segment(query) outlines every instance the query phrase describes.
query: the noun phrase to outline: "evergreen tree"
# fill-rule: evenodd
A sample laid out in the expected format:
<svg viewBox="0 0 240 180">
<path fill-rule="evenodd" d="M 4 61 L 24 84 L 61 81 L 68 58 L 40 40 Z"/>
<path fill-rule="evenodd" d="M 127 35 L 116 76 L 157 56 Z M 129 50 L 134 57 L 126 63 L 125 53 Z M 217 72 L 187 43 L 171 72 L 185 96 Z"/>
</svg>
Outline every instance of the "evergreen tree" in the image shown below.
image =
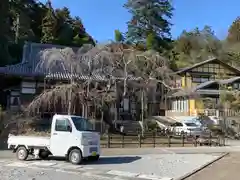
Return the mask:
<svg viewBox="0 0 240 180">
<path fill-rule="evenodd" d="M 10 28 L 9 19 L 10 21 L 9 14 L 10 16 L 9 1 L 7 0 L 2 0 L 0 3 L 0 60 L 1 58 L 0 63 L 1 66 L 7 64 L 10 60 L 10 56 L 8 51 L 9 41 L 10 36 L 11 36 L 10 32 Z"/>
<path fill-rule="evenodd" d="M 233 22 L 228 31 L 228 33 L 227 40 L 232 43 L 236 43 L 240 42 L 240 17 L 237 17 L 235 21 Z"/>
<path fill-rule="evenodd" d="M 80 18 L 78 17 L 76 17 L 71 19 L 71 25 L 73 30 L 73 34 L 74 38 L 73 39 L 73 44 L 76 46 L 82 46 L 84 44 L 90 44 L 95 45 L 95 41 L 94 40 L 86 31 Z"/>
<path fill-rule="evenodd" d="M 52 1 L 48 0 L 46 5 L 48 9 L 46 14 L 44 18 L 43 17 L 42 26 L 42 35 L 41 42 L 44 43 L 54 43 L 56 35 L 57 25 L 57 19 L 55 15 L 54 9 L 52 7 L 51 2 Z"/>
<path fill-rule="evenodd" d="M 135 43 L 146 43 L 147 36 L 151 33 L 150 37 L 154 35 L 158 44 L 158 46 L 165 46 L 167 41 L 170 37 L 170 25 L 171 27 L 170 21 L 172 14 L 173 8 L 169 0 L 128 0 L 125 6 L 128 9 L 132 16 L 131 20 L 128 22 L 128 26 L 127 37 L 128 41 Z"/>
<path fill-rule="evenodd" d="M 57 22 L 56 29 L 56 38 L 55 43 L 63 45 L 70 45 L 72 44 L 73 30 L 71 24 L 71 18 L 69 9 L 65 7 L 64 7 L 60 9 L 56 9 L 55 12 Z"/>
<path fill-rule="evenodd" d="M 10 0 L 12 1 L 3 0 L 0 4 L 0 26 L 1 24 L 0 33 L 0 66 L 3 66 L 7 64 L 17 63 L 22 60 L 22 54 L 23 46 L 25 41 L 36 42 L 51 43 L 65 45 L 70 46 L 74 45 L 79 47 L 86 43 L 94 44 L 95 43 L 93 39 L 86 31 L 79 17 L 72 17 L 68 8 L 64 7 L 60 9 L 53 9 L 49 0 L 45 5 L 39 1 L 33 0 Z"/>
<path fill-rule="evenodd" d="M 146 46 L 148 50 L 156 50 L 158 47 L 156 36 L 152 33 L 150 34 L 148 34 L 146 41 Z"/>
<path fill-rule="evenodd" d="M 115 30 L 114 33 L 115 37 L 115 41 L 118 42 L 123 42 L 124 41 L 124 37 L 120 31 L 119 30 Z"/>
</svg>

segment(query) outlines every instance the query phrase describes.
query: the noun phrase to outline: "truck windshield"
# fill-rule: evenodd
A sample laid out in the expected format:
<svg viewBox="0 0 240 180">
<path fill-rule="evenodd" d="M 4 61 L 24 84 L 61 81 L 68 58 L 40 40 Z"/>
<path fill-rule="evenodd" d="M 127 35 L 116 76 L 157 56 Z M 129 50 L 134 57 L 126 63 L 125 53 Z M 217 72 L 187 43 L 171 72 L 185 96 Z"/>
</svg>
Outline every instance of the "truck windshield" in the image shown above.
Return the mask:
<svg viewBox="0 0 240 180">
<path fill-rule="evenodd" d="M 71 117 L 72 120 L 75 126 L 78 131 L 92 131 L 93 129 L 93 127 L 90 121 L 89 120 L 82 117 Z"/>
</svg>

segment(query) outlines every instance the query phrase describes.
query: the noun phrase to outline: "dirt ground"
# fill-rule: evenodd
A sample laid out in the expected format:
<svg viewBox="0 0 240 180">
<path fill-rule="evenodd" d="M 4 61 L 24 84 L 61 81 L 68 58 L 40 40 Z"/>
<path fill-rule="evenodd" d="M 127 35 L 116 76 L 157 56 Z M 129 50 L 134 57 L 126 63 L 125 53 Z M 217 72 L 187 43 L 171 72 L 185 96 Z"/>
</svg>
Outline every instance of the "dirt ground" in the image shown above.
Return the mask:
<svg viewBox="0 0 240 180">
<path fill-rule="evenodd" d="M 240 178 L 240 152 L 235 152 L 237 153 L 231 153 L 223 158 L 204 169 L 200 171 L 192 176 L 186 179 L 187 180 L 203 180 L 211 178 L 209 179 L 213 180 L 239 180 Z"/>
</svg>

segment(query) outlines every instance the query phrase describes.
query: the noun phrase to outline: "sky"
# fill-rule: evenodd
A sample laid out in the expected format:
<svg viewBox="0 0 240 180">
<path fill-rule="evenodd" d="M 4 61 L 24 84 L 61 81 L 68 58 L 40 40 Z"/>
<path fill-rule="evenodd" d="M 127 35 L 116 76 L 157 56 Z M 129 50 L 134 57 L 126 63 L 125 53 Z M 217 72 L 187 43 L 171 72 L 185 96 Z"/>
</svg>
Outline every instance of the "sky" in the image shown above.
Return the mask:
<svg viewBox="0 0 240 180">
<path fill-rule="evenodd" d="M 240 1 L 238 0 L 173 0 L 173 5 L 175 9 L 173 13 L 173 17 L 171 21 L 172 25 L 172 29 L 171 31 L 173 38 L 178 37 L 183 30 L 190 30 L 196 27 L 202 28 L 204 25 L 208 25 L 212 27 L 218 37 L 222 39 L 227 36 L 227 31 L 232 22 L 240 15 L 239 9 L 240 5 Z M 52 0 L 53 8 L 60 8 L 64 6 L 69 8 L 73 16 L 79 16 L 82 20 L 85 27 L 88 33 L 95 39 L 99 42 L 102 42 L 114 39 L 114 30 L 118 29 L 123 32 L 126 32 L 127 28 L 126 22 L 130 20 L 131 16 L 123 6 L 126 0 Z M 39 0 L 44 2 L 47 0 Z"/>
</svg>

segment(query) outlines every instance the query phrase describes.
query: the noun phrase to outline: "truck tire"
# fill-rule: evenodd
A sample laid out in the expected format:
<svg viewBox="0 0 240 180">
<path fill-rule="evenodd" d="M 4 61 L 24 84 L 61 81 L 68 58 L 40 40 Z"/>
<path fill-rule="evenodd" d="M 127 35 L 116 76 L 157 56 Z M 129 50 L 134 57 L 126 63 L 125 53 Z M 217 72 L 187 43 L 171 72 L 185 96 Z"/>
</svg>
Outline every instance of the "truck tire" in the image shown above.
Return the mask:
<svg viewBox="0 0 240 180">
<path fill-rule="evenodd" d="M 27 159 L 29 154 L 27 149 L 25 147 L 21 146 L 19 148 L 18 146 L 16 153 L 18 161 L 19 160 L 23 161 Z"/>
<path fill-rule="evenodd" d="M 49 157 L 49 152 L 45 150 L 40 150 L 39 153 L 39 158 L 45 160 Z"/>
<path fill-rule="evenodd" d="M 91 157 L 92 160 L 94 161 L 98 161 L 100 157 L 100 155 L 95 156 Z"/>
<path fill-rule="evenodd" d="M 69 158 L 68 158 L 71 163 L 77 165 L 77 164 L 81 164 L 81 163 L 83 159 L 81 151 L 78 149 L 74 149 L 72 150 L 71 150 L 69 154 Z"/>
</svg>

